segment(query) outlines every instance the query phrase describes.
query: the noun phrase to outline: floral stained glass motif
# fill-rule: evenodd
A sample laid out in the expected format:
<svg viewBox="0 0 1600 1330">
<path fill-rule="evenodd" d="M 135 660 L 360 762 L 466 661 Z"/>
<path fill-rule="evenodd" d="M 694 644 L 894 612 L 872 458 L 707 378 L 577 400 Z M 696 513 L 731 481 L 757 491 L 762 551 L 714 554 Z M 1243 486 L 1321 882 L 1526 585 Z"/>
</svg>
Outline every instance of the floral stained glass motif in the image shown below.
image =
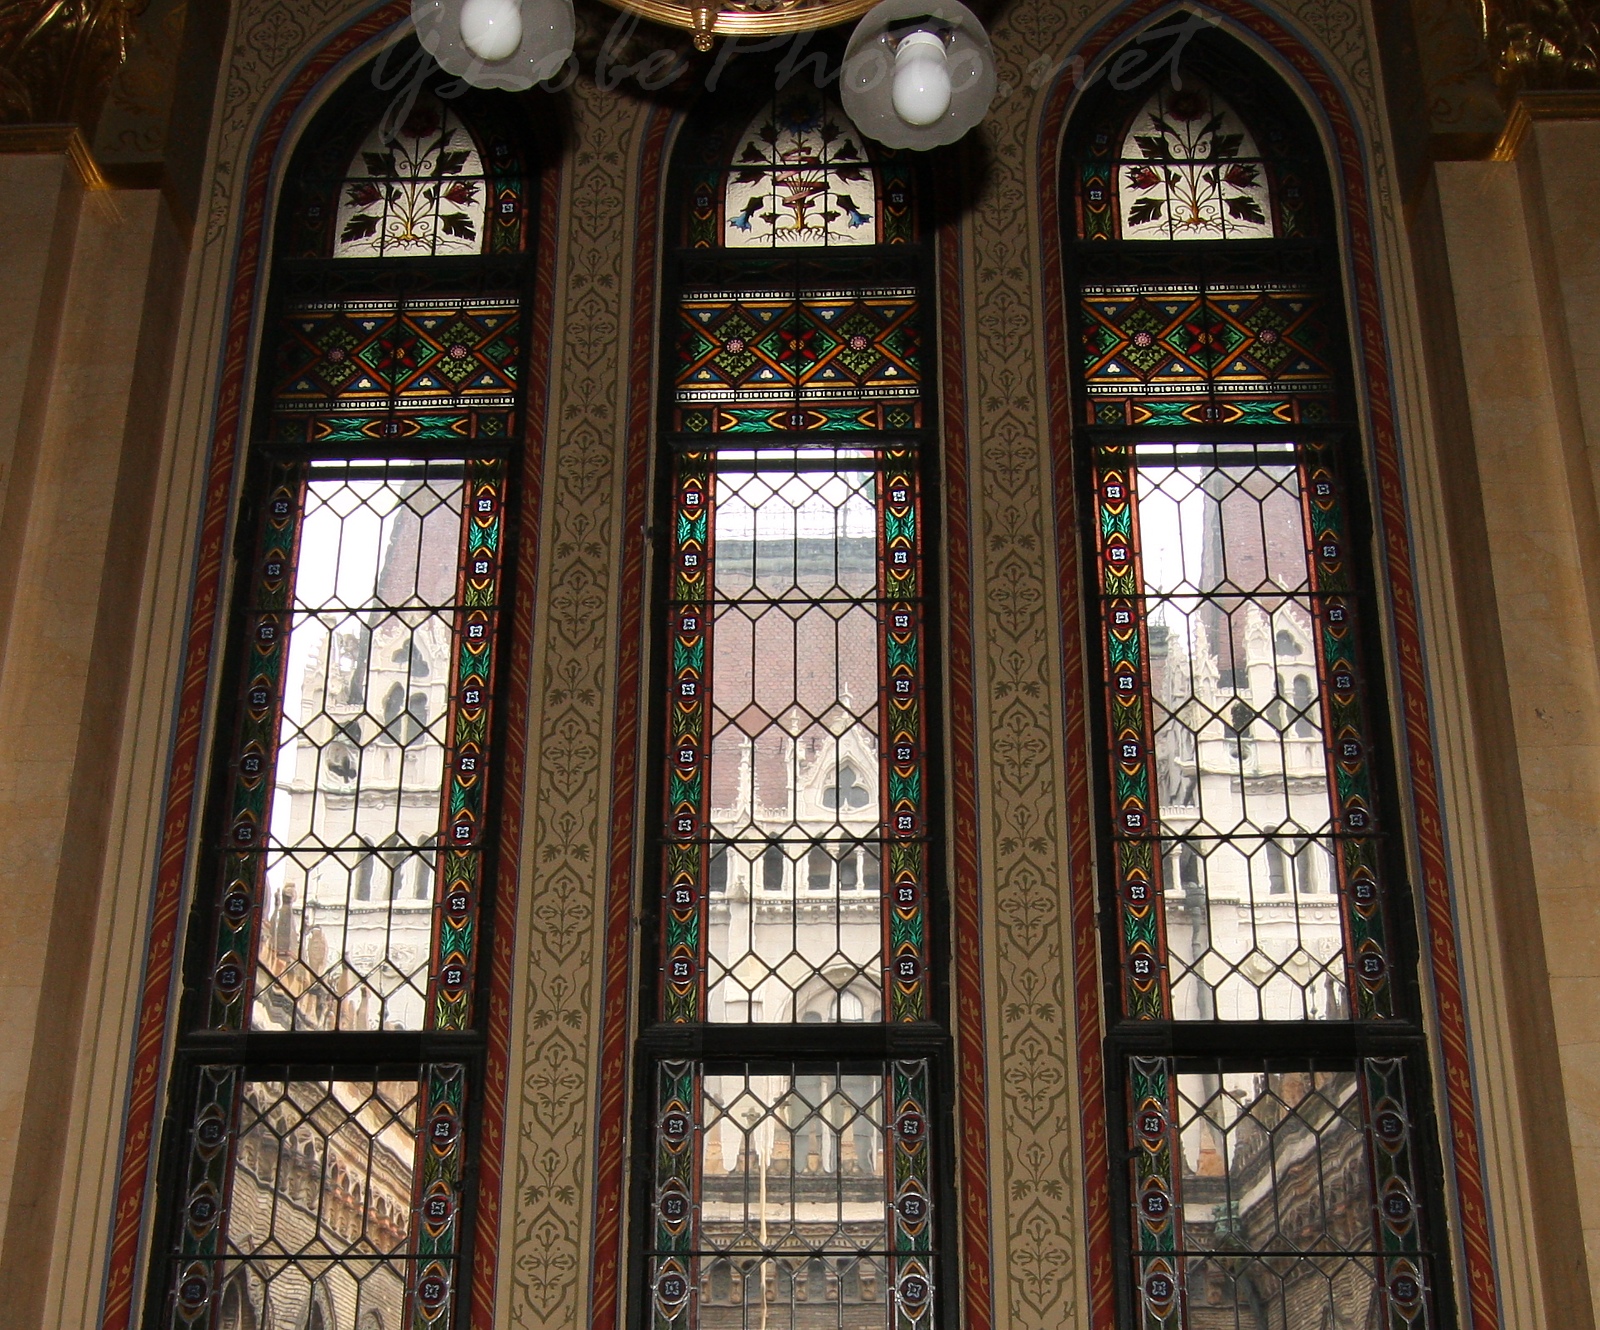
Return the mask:
<svg viewBox="0 0 1600 1330">
<path fill-rule="evenodd" d="M 503 440 L 512 433 L 521 351 L 520 306 L 515 296 L 490 296 L 447 300 L 389 297 L 296 301 L 286 311 L 276 367 L 271 431 L 275 442 L 330 447 L 458 444 L 475 440 Z"/>
<path fill-rule="evenodd" d="M 652 1330 L 924 1330 L 931 1325 L 935 1274 L 928 1065 L 920 1060 L 887 1063 L 660 1064 L 657 1074 L 656 1149 L 649 1280 Z"/>
<path fill-rule="evenodd" d="M 1335 1020 L 1389 1016 L 1393 1006 L 1379 894 L 1379 851 L 1356 669 L 1347 547 L 1332 469 L 1323 449 L 1306 445 L 1138 445 L 1102 448 L 1097 475 L 1097 509 L 1125 1013 L 1141 1020 Z"/>
<path fill-rule="evenodd" d="M 732 168 L 724 183 L 722 244 L 731 248 L 867 245 L 880 243 L 878 182 L 864 149 L 864 140 L 838 108 L 812 87 L 783 94 L 749 126 L 735 149 Z"/>
<path fill-rule="evenodd" d="M 1428 1330 L 1432 1268 L 1417 1231 L 1418 1198 L 1402 1059 L 1258 1062 L 1134 1058 L 1127 1079 L 1133 1248 L 1140 1330 L 1178 1330 L 1214 1326 L 1358 1326 L 1398 1330 Z"/>
<path fill-rule="evenodd" d="M 167 1323 L 169 1330 L 239 1330 L 248 1326 L 321 1326 L 325 1330 L 365 1330 L 376 1325 L 408 1330 L 450 1330 L 464 1155 L 465 1072 L 457 1063 L 424 1067 L 416 1080 L 270 1079 L 232 1067 L 203 1066 L 190 1128 L 183 1224 L 172 1259 L 175 1267 Z"/>
<path fill-rule="evenodd" d="M 333 254 L 336 258 L 433 256 L 482 253 L 493 190 L 473 137 L 453 111 L 435 96 L 423 95 L 396 132 L 386 134 L 387 119 L 380 121 L 358 150 L 339 194 Z"/>
<path fill-rule="evenodd" d="M 1134 119 L 1122 145 L 1118 181 L 1120 236 L 1129 240 L 1249 239 L 1274 237 L 1270 176 L 1252 132 L 1230 106 L 1209 89 L 1191 82 L 1176 91 L 1163 81 Z"/>
<path fill-rule="evenodd" d="M 810 452 L 685 455 L 680 462 L 675 509 L 672 688 L 663 987 L 664 1018 L 673 1022 L 766 1023 L 920 1020 L 927 1013 L 924 898 L 926 866 L 922 715 L 920 524 L 914 453 Z"/>
<path fill-rule="evenodd" d="M 504 487 L 501 463 L 393 463 L 283 466 L 265 504 L 225 850 L 210 1023 L 213 1028 L 297 1031 L 467 1029 L 476 938 Z"/>
</svg>

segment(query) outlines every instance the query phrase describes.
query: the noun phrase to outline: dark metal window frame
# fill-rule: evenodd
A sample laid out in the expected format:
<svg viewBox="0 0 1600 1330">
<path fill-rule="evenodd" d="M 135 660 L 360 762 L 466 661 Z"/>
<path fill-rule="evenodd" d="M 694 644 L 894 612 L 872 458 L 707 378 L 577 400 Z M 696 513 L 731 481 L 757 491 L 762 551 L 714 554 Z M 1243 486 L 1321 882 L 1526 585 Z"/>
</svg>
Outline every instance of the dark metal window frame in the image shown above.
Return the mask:
<svg viewBox="0 0 1600 1330">
<path fill-rule="evenodd" d="M 453 1298 L 458 1325 L 467 1310 L 478 1207 L 476 1184 L 487 1048 L 482 1017 L 488 1002 L 504 788 L 499 776 L 507 730 L 506 706 L 493 705 L 472 994 L 474 1027 L 463 1031 L 217 1031 L 207 1026 L 231 778 L 231 748 L 240 711 L 248 652 L 243 628 L 250 614 L 261 517 L 275 467 L 319 461 L 431 461 L 496 457 L 505 463 L 499 611 L 492 651 L 505 662 L 515 605 L 529 572 L 520 554 L 523 530 L 537 515 L 522 512 L 520 471 L 530 347 L 525 314 L 533 307 L 539 189 L 536 137 L 516 113 L 500 112 L 522 139 L 523 244 L 520 253 L 366 259 L 286 257 L 280 251 L 293 246 L 288 214 L 306 177 L 303 162 L 332 143 L 358 142 L 340 116 L 352 100 L 378 115 L 384 103 L 356 87 L 368 79 L 370 66 L 355 73 L 308 129 L 284 178 L 254 377 L 256 388 L 243 453 L 244 478 L 234 505 L 227 572 L 230 588 L 214 677 L 220 679 L 207 764 L 200 779 L 206 794 L 196 842 L 193 895 L 185 924 L 177 1034 L 168 1073 L 155 1176 L 156 1204 L 141 1321 L 152 1330 L 164 1330 L 171 1301 L 175 1254 L 184 1216 L 184 1193 L 194 1105 L 203 1067 L 225 1065 L 239 1069 L 242 1079 L 418 1079 L 419 1113 L 428 1064 L 461 1064 L 466 1070 L 465 1154 L 461 1177 Z M 512 436 L 505 440 L 389 447 L 295 445 L 272 441 L 270 428 L 275 362 L 286 304 L 313 295 L 470 297 L 476 291 L 516 295 L 524 316 Z M 507 671 L 502 663 L 492 687 L 495 700 L 503 702 Z"/>
<path fill-rule="evenodd" d="M 908 245 L 837 246 L 792 251 L 774 248 L 692 249 L 680 244 L 693 167 L 677 159 L 666 174 L 665 247 L 658 332 L 656 449 L 649 523 L 646 729 L 645 835 L 635 896 L 641 951 L 639 1013 L 631 1091 L 626 1317 L 635 1330 L 649 1330 L 652 1298 L 648 1283 L 655 1158 L 655 1087 L 657 1068 L 664 1061 L 690 1059 L 714 1064 L 927 1060 L 934 1117 L 933 1172 L 935 1291 L 932 1305 L 933 1325 L 952 1330 L 959 1324 L 955 1142 L 949 1129 L 957 1099 L 951 1023 L 949 905 L 944 839 L 943 674 L 940 449 L 936 341 L 937 282 L 926 171 L 918 163 L 911 174 L 919 218 L 916 239 Z M 677 298 L 687 289 L 843 289 L 895 285 L 916 288 L 923 353 L 922 428 L 897 434 L 725 435 L 728 450 L 814 446 L 880 448 L 899 439 L 917 448 L 921 511 L 926 843 L 926 915 L 930 1019 L 913 1023 L 667 1024 L 659 1020 L 661 953 L 660 891 L 667 809 L 661 773 L 667 769 L 667 688 L 670 636 L 665 630 L 670 599 L 671 535 L 676 454 L 685 450 L 716 452 L 718 435 L 686 435 L 673 430 L 673 343 Z M 729 87 L 679 131 L 678 144 L 708 123 L 724 133 L 729 152 L 758 105 L 773 96 L 774 69 L 762 59 L 729 70 Z"/>
<path fill-rule="evenodd" d="M 1101 957 L 1115 1306 L 1118 1324 L 1131 1330 L 1142 1325 L 1134 1245 L 1128 1073 L 1134 1058 L 1204 1059 L 1259 1069 L 1270 1064 L 1353 1066 L 1361 1058 L 1403 1058 L 1425 1256 L 1432 1271 L 1429 1305 L 1438 1330 L 1457 1326 L 1441 1131 L 1434 1103 L 1430 1046 L 1424 1026 L 1417 911 L 1403 810 L 1404 772 L 1387 698 L 1391 656 L 1383 640 L 1371 488 L 1366 469 L 1344 303 L 1343 252 L 1336 232 L 1326 162 L 1308 118 L 1264 62 L 1217 34 L 1204 34 L 1189 49 L 1185 64 L 1233 93 L 1242 79 L 1290 123 L 1298 173 L 1310 196 L 1301 210 L 1318 228 L 1313 237 L 1266 240 L 1081 240 L 1076 233 L 1078 174 L 1091 135 L 1111 124 L 1124 130 L 1150 93 L 1148 86 L 1119 95 L 1102 83 L 1075 110 L 1064 141 L 1059 168 L 1069 364 L 1073 402 L 1073 470 L 1080 515 L 1077 537 L 1085 611 L 1091 782 Z M 1095 503 L 1098 447 L 1108 443 L 1301 443 L 1332 445 L 1347 532 L 1361 692 L 1380 828 L 1384 910 L 1395 1015 L 1383 1020 L 1225 1021 L 1133 1020 L 1125 1016 L 1109 755 L 1111 744 L 1101 657 L 1104 594 L 1100 585 Z M 1079 293 L 1084 284 L 1125 280 L 1225 280 L 1230 287 L 1247 286 L 1252 276 L 1311 279 L 1325 297 L 1336 382 L 1336 418 L 1325 424 L 1258 426 L 1094 426 L 1082 421 L 1083 379 L 1078 357 L 1085 330 Z"/>
</svg>

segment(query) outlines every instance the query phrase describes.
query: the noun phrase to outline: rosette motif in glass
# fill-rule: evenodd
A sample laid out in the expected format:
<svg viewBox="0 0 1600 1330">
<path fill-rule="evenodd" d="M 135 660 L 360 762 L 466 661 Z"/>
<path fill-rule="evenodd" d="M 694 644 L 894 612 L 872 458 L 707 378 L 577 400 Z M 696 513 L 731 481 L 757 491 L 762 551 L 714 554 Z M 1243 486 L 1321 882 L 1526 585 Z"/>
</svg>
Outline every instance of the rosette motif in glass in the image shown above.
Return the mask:
<svg viewBox="0 0 1600 1330">
<path fill-rule="evenodd" d="M 915 1330 L 929 1325 L 933 1293 L 932 1186 L 927 1064 L 916 1060 L 883 1064 L 806 1063 L 721 1065 L 664 1061 L 657 1070 L 657 1161 L 652 1195 L 650 1289 L 652 1330 L 833 1330 L 840 1326 Z"/>
<path fill-rule="evenodd" d="M 173 1330 L 234 1330 L 270 1324 L 446 1330 L 453 1324 L 451 1297 L 456 1281 L 464 1149 L 465 1073 L 460 1065 L 435 1063 L 408 1079 L 304 1079 L 280 1072 L 275 1080 L 231 1066 L 202 1067 L 189 1127 L 182 1228 L 165 1323 Z"/>
<path fill-rule="evenodd" d="M 1400 1059 L 1370 1058 L 1343 1062 L 1271 1061 L 1246 1069 L 1222 1061 L 1135 1058 L 1131 1063 L 1129 1164 L 1141 1330 L 1240 1325 L 1381 1327 L 1385 1330 L 1424 1330 L 1431 1322 L 1419 1235 L 1411 1125 Z"/>
<path fill-rule="evenodd" d="M 1127 1126 L 1126 1225 L 1136 1323 L 1144 1330 L 1244 1325 L 1424 1327 L 1432 1322 L 1432 1260 L 1421 1234 L 1411 1126 L 1419 1043 L 1404 1019 L 1385 904 L 1396 859 L 1386 844 L 1359 639 L 1369 607 L 1345 500 L 1355 448 L 1331 230 L 1307 190 L 1314 135 L 1243 73 L 1251 58 L 1209 38 L 1183 82 L 1121 101 L 1105 92 L 1073 165 L 1077 225 L 1078 445 L 1086 453 L 1105 724 L 1108 918 L 1114 920 L 1116 997 L 1112 1039 Z M 1247 117 L 1215 91 L 1227 69 L 1254 112 Z M 1173 1056 L 1152 1058 L 1137 1041 L 1159 1028 Z M 1351 1056 L 1351 1027 L 1362 1023 L 1370 1056 Z"/>
<path fill-rule="evenodd" d="M 294 155 L 281 206 L 255 412 L 237 522 L 241 534 L 206 847 L 198 862 L 195 984 L 186 995 L 173 1076 L 173 1189 L 153 1269 L 168 1330 L 318 1327 L 323 1330 L 448 1330 L 464 1312 L 458 1263 L 473 1166 L 466 1114 L 483 1076 L 479 971 L 494 856 L 495 707 L 510 484 L 518 448 L 528 180 L 513 111 L 476 93 L 444 100 L 426 85 L 401 121 L 389 118 L 367 72 L 334 94 Z"/>
<path fill-rule="evenodd" d="M 852 1027 L 904 1032 L 930 1021 L 924 516 L 922 507 L 923 309 L 911 264 L 881 272 L 883 249 L 911 241 L 909 181 L 902 165 L 868 160 L 863 139 L 818 91 L 785 92 L 730 141 L 732 156 L 690 169 L 664 414 L 672 477 L 665 560 L 667 646 L 658 1037 L 718 1026 L 726 1062 L 661 1056 L 654 1064 L 655 1164 L 648 1235 L 650 1313 L 655 1330 L 784 1330 L 843 1325 L 903 1330 L 931 1324 L 936 1278 L 927 1059 L 881 1054 L 840 1059 L 838 1033 Z"/>
<path fill-rule="evenodd" d="M 482 842 L 504 497 L 503 463 L 392 462 L 283 464 L 264 504 L 235 757 L 210 1008 L 211 1028 L 273 1030 L 459 1030 L 469 1028 L 478 900 L 482 889 Z"/>
</svg>

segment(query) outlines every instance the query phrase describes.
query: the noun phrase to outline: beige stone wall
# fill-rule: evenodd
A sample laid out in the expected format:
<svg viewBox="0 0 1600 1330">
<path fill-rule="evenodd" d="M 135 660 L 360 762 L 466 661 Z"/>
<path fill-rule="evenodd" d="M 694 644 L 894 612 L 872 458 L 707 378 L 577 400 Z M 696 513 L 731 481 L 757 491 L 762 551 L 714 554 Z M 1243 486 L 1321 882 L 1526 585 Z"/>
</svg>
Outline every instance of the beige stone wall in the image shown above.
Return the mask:
<svg viewBox="0 0 1600 1330">
<path fill-rule="evenodd" d="M 1549 1023 L 1526 1031 L 1552 1053 L 1543 1083 L 1527 1083 L 1528 1112 L 1546 1111 L 1544 1129 L 1563 1136 L 1571 1156 L 1543 1161 L 1535 1220 L 1567 1231 L 1580 1222 L 1590 1289 L 1600 1293 L 1600 1122 L 1594 1103 L 1600 1084 L 1600 953 L 1593 930 L 1600 913 L 1600 851 L 1594 829 L 1600 816 L 1600 575 L 1595 473 L 1596 392 L 1593 340 L 1600 309 L 1600 252 L 1579 211 L 1600 152 L 1600 125 L 1590 121 L 1536 123 L 1513 162 L 1447 163 L 1438 167 L 1439 190 L 1489 556 L 1499 649 L 1503 654 L 1511 730 L 1492 756 L 1491 780 L 1523 808 L 1528 853 L 1523 916 L 1508 925 L 1509 942 L 1521 928 L 1535 932 L 1530 949 L 1544 991 L 1527 1004 L 1549 1011 Z M 1582 1249 L 1566 1252 L 1567 1279 L 1583 1279 Z"/>
<path fill-rule="evenodd" d="M 63 156 L 0 157 L 0 314 L 15 333 L 0 350 L 0 826 L 14 865 L 0 884 L 0 950 L 0 1178 L 7 1271 L 23 1270 L 23 1326 L 86 1327 L 96 1318 L 180 649 L 243 183 L 257 127 L 289 73 L 345 23 L 373 8 L 366 0 L 238 0 L 227 41 L 198 220 L 187 251 L 154 191 L 84 195 Z M 1560 1218 L 1539 1218 L 1545 1197 L 1571 1195 L 1600 1269 L 1600 1125 L 1584 1106 L 1599 1089 L 1600 944 L 1594 942 L 1600 765 L 1595 762 L 1600 535 L 1595 509 L 1600 387 L 1588 318 L 1600 320 L 1600 244 L 1581 204 L 1600 158 L 1600 128 L 1542 123 L 1517 163 L 1441 165 L 1434 217 L 1448 241 L 1447 278 L 1399 207 L 1371 12 L 1355 0 L 1295 0 L 1274 6 L 1344 84 L 1365 137 L 1447 814 L 1505 1326 L 1577 1326 L 1588 1312 L 1581 1245 L 1561 1259 Z M 1088 1323 L 1068 881 L 1063 698 L 1083 667 L 1061 657 L 1053 563 L 1037 184 L 1058 150 L 1039 135 L 1055 71 L 1114 5 L 1014 0 L 990 18 L 1004 92 L 981 132 L 982 185 L 959 228 L 972 487 L 980 862 L 983 897 L 996 1325 L 1042 1330 Z M 634 240 L 660 213 L 634 190 L 653 107 L 625 88 L 606 94 L 585 79 L 548 105 L 564 126 L 544 509 L 537 524 L 538 581 L 497 1323 L 522 1328 L 577 1327 L 587 1319 L 603 922 L 623 531 L 628 334 L 639 299 L 630 277 Z M 1493 579 L 1505 685 L 1486 689 L 1474 554 Z M 1447 281 L 1460 324 L 1459 386 L 1433 339 L 1439 282 Z M 1558 1046 L 1556 1089 L 1522 1047 L 1549 1027 Z M 1451 457 L 1475 449 L 1483 493 L 1462 495 Z M 1571 1141 L 1553 1148 L 1538 1129 L 1552 1096 Z M 1533 949 L 1501 936 L 1536 911 L 1542 926 Z M 1526 996 L 1529 967 L 1548 965 L 1543 1008 Z M 1537 889 L 1517 897 L 1519 834 Z M 1513 717 L 1505 749 L 1491 723 L 1497 697 Z M 1506 813 L 1508 780 L 1528 811 Z M 1470 419 L 1445 409 L 1464 391 Z M 41 1154 L 41 1121 L 59 1143 Z"/>
</svg>

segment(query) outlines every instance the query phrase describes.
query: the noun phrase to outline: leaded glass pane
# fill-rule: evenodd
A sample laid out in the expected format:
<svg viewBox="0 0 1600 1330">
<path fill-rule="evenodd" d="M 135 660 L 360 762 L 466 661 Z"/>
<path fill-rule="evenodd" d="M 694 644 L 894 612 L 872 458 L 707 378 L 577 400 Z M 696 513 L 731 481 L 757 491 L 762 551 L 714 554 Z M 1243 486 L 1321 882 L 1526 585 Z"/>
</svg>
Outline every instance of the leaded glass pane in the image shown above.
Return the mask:
<svg viewBox="0 0 1600 1330">
<path fill-rule="evenodd" d="M 740 1023 L 918 1019 L 923 1009 L 923 827 L 920 742 L 918 517 L 912 457 L 856 449 L 685 456 L 677 496 L 672 805 L 667 891 L 669 955 L 664 996 L 673 1019 Z"/>
<path fill-rule="evenodd" d="M 921 391 L 921 347 L 917 328 L 918 302 L 912 289 L 886 288 L 870 291 L 762 291 L 690 293 L 679 303 L 677 403 L 684 407 L 727 404 L 727 409 L 702 414 L 718 433 L 765 433 L 760 426 L 775 414 L 779 429 L 819 429 L 826 433 L 882 427 L 884 410 L 909 412 Z M 775 408 L 797 416 L 786 419 Z"/>
<path fill-rule="evenodd" d="M 1128 1081 L 1134 1239 L 1142 1330 L 1200 1330 L 1204 1327 L 1384 1327 L 1419 1330 L 1429 1325 L 1429 1262 L 1418 1241 L 1410 1127 L 1401 1060 L 1372 1058 L 1354 1062 L 1231 1063 L 1194 1060 L 1134 1059 Z"/>
<path fill-rule="evenodd" d="M 213 1023 L 228 1026 L 243 1022 L 262 1030 L 393 1030 L 464 1027 L 481 859 L 480 836 L 503 494 L 500 464 L 393 462 L 382 464 L 321 463 L 284 468 L 266 506 L 252 637 L 251 679 L 244 702 L 213 996 Z"/>
<path fill-rule="evenodd" d="M 1122 145 L 1119 176 L 1120 234 L 1125 240 L 1254 239 L 1274 236 L 1270 175 L 1251 130 L 1224 100 L 1208 88 L 1190 81 L 1175 90 L 1163 79 L 1131 124 Z"/>
<path fill-rule="evenodd" d="M 847 1064 L 835 1062 L 720 1065 L 664 1063 L 658 1073 L 651 1279 L 654 1329 L 821 1330 L 825 1327 L 881 1327 L 907 1330 L 929 1324 L 934 1272 L 927 1065 L 921 1062 Z"/>
<path fill-rule="evenodd" d="M 1331 477 L 1308 448 L 1287 444 L 1141 445 L 1102 449 L 1099 482 L 1100 543 L 1117 803 L 1117 843 L 1129 1014 L 1186 1020 L 1334 1020 L 1382 1012 L 1388 1000 L 1376 903 L 1376 851 L 1352 669 L 1343 552 Z"/>
<path fill-rule="evenodd" d="M 482 253 L 492 189 L 474 139 L 454 111 L 435 94 L 420 94 L 405 120 L 395 129 L 385 115 L 355 153 L 338 200 L 334 253 L 335 258 L 402 257 Z"/>
<path fill-rule="evenodd" d="M 272 1325 L 320 1326 L 325 1330 L 367 1330 L 376 1325 L 448 1330 L 456 1261 L 463 1140 L 463 1068 L 439 1064 L 417 1079 L 265 1079 L 226 1067 L 203 1067 L 190 1140 L 185 1224 L 175 1262 L 169 1325 L 186 1330 L 235 1330 Z"/>
<path fill-rule="evenodd" d="M 1230 284 L 1155 279 L 1139 282 L 1089 283 L 1082 286 L 1083 360 L 1087 424 L 1107 426 L 1277 426 L 1328 421 L 1333 413 L 1334 372 L 1323 298 L 1304 284 L 1275 281 Z"/>
</svg>

